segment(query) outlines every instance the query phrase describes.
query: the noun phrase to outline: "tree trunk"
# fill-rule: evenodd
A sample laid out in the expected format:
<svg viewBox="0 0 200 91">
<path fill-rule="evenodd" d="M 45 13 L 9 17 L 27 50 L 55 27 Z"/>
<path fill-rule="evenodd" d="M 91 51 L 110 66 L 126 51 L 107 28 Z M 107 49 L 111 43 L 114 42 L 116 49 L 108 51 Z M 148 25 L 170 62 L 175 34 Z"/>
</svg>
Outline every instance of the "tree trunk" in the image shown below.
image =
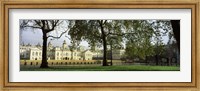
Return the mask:
<svg viewBox="0 0 200 91">
<path fill-rule="evenodd" d="M 102 36 L 103 46 L 104 53 L 103 56 L 103 66 L 108 66 L 107 63 L 107 57 L 106 59 L 107 55 L 106 57 L 107 51 L 107 45 L 106 36 L 104 32 L 104 29 L 101 21 L 100 25 L 102 34 L 101 38 Z"/>
<path fill-rule="evenodd" d="M 166 60 L 167 58 L 167 65 L 170 66 L 170 60 L 167 56 Z"/>
<path fill-rule="evenodd" d="M 173 58 L 172 57 L 170 58 L 169 56 L 169 61 L 168 66 L 171 66 L 171 63 Z"/>
<path fill-rule="evenodd" d="M 148 60 L 146 55 L 145 58 L 146 65 L 148 65 Z"/>
<path fill-rule="evenodd" d="M 43 41 L 42 54 L 42 62 L 40 68 L 48 68 L 47 55 L 47 35 L 46 34 L 48 33 L 44 32 L 43 33 Z"/>
<path fill-rule="evenodd" d="M 106 59 L 107 55 L 106 56 L 107 52 L 107 49 L 106 40 L 104 36 L 103 41 L 103 48 L 104 52 L 103 61 L 103 66 L 107 66 L 107 57 Z"/>
<path fill-rule="evenodd" d="M 111 55 L 110 53 L 111 59 L 111 65 L 110 63 L 111 67 L 113 64 L 112 60 L 113 61 L 112 53 L 113 55 L 112 50 L 112 40 L 111 42 Z"/>
<path fill-rule="evenodd" d="M 158 55 L 156 54 L 155 58 L 156 60 L 156 65 L 160 64 L 159 63 Z"/>
<path fill-rule="evenodd" d="M 180 20 L 171 20 L 171 24 L 173 29 L 174 36 L 177 42 L 179 51 L 180 51 Z"/>
</svg>

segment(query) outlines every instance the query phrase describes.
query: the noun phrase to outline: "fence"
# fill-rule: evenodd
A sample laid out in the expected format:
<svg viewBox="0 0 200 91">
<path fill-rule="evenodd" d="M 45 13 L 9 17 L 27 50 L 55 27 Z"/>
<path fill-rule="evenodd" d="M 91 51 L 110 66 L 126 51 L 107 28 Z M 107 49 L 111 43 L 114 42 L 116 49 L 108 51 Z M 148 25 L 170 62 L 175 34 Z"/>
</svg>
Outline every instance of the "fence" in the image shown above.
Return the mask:
<svg viewBox="0 0 200 91">
<path fill-rule="evenodd" d="M 82 62 L 76 62 L 70 61 L 72 62 L 60 61 L 52 61 L 48 62 L 48 65 L 50 66 L 54 66 L 57 65 L 55 66 L 64 65 L 99 65 L 102 63 L 100 62 L 93 62 L 95 61 L 91 62 L 93 61 L 86 62 L 88 61 Z M 39 66 L 41 63 L 41 61 L 34 61 L 36 60 L 30 61 L 31 60 L 27 61 L 23 60 L 25 61 L 20 61 L 20 65 L 25 66 Z"/>
<path fill-rule="evenodd" d="M 61 60 L 57 61 L 53 60 L 49 61 L 48 60 L 48 65 L 51 66 L 73 66 L 88 65 L 102 65 L 102 61 L 91 60 L 89 61 L 77 61 Z M 146 62 L 147 63 L 143 62 L 144 63 L 138 62 L 129 62 L 118 60 L 117 61 L 113 61 L 112 64 L 113 65 L 156 65 L 156 63 L 152 61 Z M 21 66 L 40 66 L 41 63 L 41 59 L 40 61 L 38 60 L 21 60 L 20 63 Z M 159 61 L 158 65 L 165 66 L 169 66 L 168 64 L 170 63 L 163 61 Z M 173 61 L 169 64 L 172 65 L 177 66 L 177 62 L 175 61 Z M 109 59 L 108 61 L 108 65 L 111 65 L 111 63 Z"/>
</svg>

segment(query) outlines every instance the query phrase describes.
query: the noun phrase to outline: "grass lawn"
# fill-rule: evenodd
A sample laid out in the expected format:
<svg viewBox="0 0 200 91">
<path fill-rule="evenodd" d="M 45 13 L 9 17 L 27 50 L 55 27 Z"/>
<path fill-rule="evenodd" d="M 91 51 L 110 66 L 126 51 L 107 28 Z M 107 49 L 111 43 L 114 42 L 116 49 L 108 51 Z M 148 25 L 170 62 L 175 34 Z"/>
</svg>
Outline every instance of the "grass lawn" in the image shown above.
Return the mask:
<svg viewBox="0 0 200 91">
<path fill-rule="evenodd" d="M 121 65 L 119 66 L 51 66 L 50 68 L 46 68 L 32 67 L 26 67 L 28 66 L 24 67 L 26 66 L 22 67 L 21 65 L 20 71 L 180 71 L 180 67 L 178 66 L 154 66 L 138 65 Z"/>
</svg>

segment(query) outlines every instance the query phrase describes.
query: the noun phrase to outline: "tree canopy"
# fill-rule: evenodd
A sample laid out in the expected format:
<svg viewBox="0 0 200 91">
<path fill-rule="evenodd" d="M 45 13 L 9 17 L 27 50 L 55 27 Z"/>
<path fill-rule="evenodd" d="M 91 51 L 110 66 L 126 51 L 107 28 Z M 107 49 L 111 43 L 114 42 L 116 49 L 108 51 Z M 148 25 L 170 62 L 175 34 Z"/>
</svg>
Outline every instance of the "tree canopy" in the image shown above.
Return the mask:
<svg viewBox="0 0 200 91">
<path fill-rule="evenodd" d="M 96 46 L 103 46 L 104 53 L 103 66 L 107 65 L 106 62 L 107 45 L 109 45 L 112 43 L 114 48 L 120 49 L 121 48 L 126 47 L 126 56 L 133 57 L 138 57 L 144 60 L 146 56 L 155 55 L 161 55 L 163 51 L 164 45 L 163 40 L 163 36 L 170 36 L 171 30 L 172 32 L 172 27 L 170 21 L 168 20 L 76 20 L 72 22 L 73 27 L 70 30 L 69 35 L 74 38 L 81 41 L 82 40 L 86 40 L 94 50 L 95 45 Z M 124 47 L 123 43 L 124 44 L 126 45 Z"/>
<path fill-rule="evenodd" d="M 146 59 L 147 56 L 157 55 L 161 55 L 165 44 L 163 42 L 163 36 L 168 36 L 170 41 L 174 35 L 177 35 L 173 38 L 177 40 L 178 46 L 180 46 L 180 38 L 178 39 L 178 35 L 177 30 L 175 34 L 174 31 L 179 29 L 179 33 L 180 31 L 180 21 L 160 20 L 21 20 L 20 23 L 20 29 L 23 29 L 22 30 L 26 28 L 37 29 L 41 30 L 43 34 L 43 46 L 42 63 L 41 67 L 48 67 L 46 56 L 46 52 L 47 40 L 49 38 L 54 39 L 58 39 L 63 35 L 67 33 L 71 37 L 67 37 L 70 39 L 71 43 L 70 49 L 72 52 L 79 47 L 79 45 L 81 41 L 87 41 L 90 46 L 92 51 L 95 51 L 95 47 L 102 47 L 103 49 L 103 66 L 107 66 L 107 60 L 106 55 L 108 50 L 107 46 L 112 44 L 113 48 L 116 49 L 121 49 L 125 48 L 126 52 L 125 51 L 125 56 L 129 58 L 135 58 Z M 52 30 L 53 31 L 60 31 L 59 35 L 57 36 L 51 35 Z M 62 28 L 61 29 L 62 26 L 63 25 L 68 27 Z M 66 23 L 62 24 L 64 23 L 62 22 L 68 22 Z M 179 34 L 180 37 L 180 33 Z"/>
<path fill-rule="evenodd" d="M 27 28 L 30 29 L 34 29 L 32 30 L 38 29 L 36 30 L 42 31 L 43 40 L 42 53 L 42 63 L 40 67 L 43 68 L 48 68 L 47 55 L 47 42 L 48 38 L 51 38 L 58 39 L 67 32 L 67 29 L 62 30 L 62 32 L 58 35 L 60 36 L 57 36 L 51 35 L 51 32 L 57 30 L 59 30 L 61 27 L 61 23 L 63 23 L 63 20 L 20 20 L 20 30 L 27 30 Z"/>
</svg>

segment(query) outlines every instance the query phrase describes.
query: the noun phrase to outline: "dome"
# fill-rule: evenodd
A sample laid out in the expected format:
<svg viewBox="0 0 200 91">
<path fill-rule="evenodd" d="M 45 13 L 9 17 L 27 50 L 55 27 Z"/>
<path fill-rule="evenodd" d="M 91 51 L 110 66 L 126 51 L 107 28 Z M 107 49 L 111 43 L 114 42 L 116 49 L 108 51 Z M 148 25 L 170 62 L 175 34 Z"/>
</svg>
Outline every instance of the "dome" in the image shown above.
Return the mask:
<svg viewBox="0 0 200 91">
<path fill-rule="evenodd" d="M 62 46 L 63 49 L 68 49 L 67 44 L 65 39 Z"/>
<path fill-rule="evenodd" d="M 52 46 L 51 42 L 48 42 L 48 47 L 52 47 Z"/>
</svg>

